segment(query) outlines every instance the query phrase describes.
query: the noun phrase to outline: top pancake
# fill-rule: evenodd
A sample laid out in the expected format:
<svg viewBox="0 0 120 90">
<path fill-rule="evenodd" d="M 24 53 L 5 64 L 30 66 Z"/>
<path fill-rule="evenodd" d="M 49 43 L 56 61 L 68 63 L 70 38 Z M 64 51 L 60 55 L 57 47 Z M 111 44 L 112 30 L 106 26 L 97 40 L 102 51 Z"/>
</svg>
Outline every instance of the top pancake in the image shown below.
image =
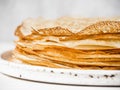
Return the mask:
<svg viewBox="0 0 120 90">
<path fill-rule="evenodd" d="M 23 21 L 21 25 L 17 27 L 15 34 L 16 35 L 19 37 L 23 37 L 29 35 L 30 35 L 34 32 L 32 31 L 39 33 L 40 35 L 51 36 L 65 36 L 86 35 L 104 34 L 109 33 L 120 33 L 120 23 L 119 18 L 110 18 L 112 19 L 108 18 L 78 18 L 68 17 L 64 17 L 53 20 L 44 20 L 46 19 L 39 17 L 41 18 L 31 19 L 30 18 L 25 20 L 26 21 Z"/>
</svg>

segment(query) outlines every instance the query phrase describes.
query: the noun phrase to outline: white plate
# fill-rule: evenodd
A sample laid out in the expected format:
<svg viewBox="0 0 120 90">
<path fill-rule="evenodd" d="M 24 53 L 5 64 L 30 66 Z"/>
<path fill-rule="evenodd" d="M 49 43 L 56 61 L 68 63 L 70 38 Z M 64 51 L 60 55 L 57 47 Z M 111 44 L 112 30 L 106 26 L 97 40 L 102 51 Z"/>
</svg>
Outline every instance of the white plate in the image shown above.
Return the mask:
<svg viewBox="0 0 120 90">
<path fill-rule="evenodd" d="M 49 68 L 40 66 L 36 66 L 21 64 L 13 62 L 8 61 L 1 57 L 0 56 L 0 72 L 7 75 L 18 78 L 33 81 L 40 82 L 44 82 L 56 84 L 74 85 L 83 85 L 106 86 L 120 86 L 120 70 L 81 70 L 65 69 L 61 69 Z M 13 47 L 9 47 L 7 46 L 2 49 L 1 48 L 0 55 L 2 56 L 3 53 L 9 50 L 13 49 Z"/>
</svg>

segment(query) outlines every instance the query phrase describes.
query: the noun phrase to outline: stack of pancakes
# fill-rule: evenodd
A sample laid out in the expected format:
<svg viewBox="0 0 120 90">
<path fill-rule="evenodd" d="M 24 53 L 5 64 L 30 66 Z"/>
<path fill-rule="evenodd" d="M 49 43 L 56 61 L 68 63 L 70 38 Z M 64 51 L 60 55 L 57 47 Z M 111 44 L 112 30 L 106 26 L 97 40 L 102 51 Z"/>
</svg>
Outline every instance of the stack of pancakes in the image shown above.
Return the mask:
<svg viewBox="0 0 120 90">
<path fill-rule="evenodd" d="M 16 47 L 14 51 L 13 59 L 16 60 L 22 61 L 24 63 L 34 65 L 50 67 L 55 68 L 64 68 L 81 69 L 85 70 L 94 69 L 99 70 L 97 69 L 106 70 L 120 70 L 120 23 L 119 18 L 111 18 L 113 19 L 107 18 L 79 18 L 67 17 L 63 17 L 53 20 L 46 20 L 42 18 L 40 18 L 34 19 L 30 18 L 24 21 L 23 21 L 21 25 L 17 27 L 15 34 L 15 35 L 19 37 L 19 39 L 16 43 Z"/>
</svg>

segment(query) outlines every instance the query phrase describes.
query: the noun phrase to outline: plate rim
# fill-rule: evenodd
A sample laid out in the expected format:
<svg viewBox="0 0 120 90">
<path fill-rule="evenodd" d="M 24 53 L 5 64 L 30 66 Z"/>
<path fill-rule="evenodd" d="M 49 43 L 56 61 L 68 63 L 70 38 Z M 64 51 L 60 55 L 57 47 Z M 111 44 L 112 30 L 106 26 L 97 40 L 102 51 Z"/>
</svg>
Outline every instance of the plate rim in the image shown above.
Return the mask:
<svg viewBox="0 0 120 90">
<path fill-rule="evenodd" d="M 37 72 L 38 70 L 39 74 L 41 71 L 42 73 L 45 68 L 45 72 L 43 73 L 51 73 L 52 69 L 55 73 L 56 74 L 61 74 L 61 72 L 64 72 L 64 74 L 68 75 L 71 71 L 73 75 L 76 74 L 76 73 L 84 76 L 85 74 L 85 76 L 92 75 L 97 75 L 101 77 L 102 78 L 101 76 L 103 76 L 107 74 L 109 76 L 116 73 L 119 75 L 118 78 L 120 75 L 120 70 L 79 70 L 75 69 L 77 70 L 73 69 L 68 69 L 56 68 L 52 68 L 40 66 L 35 66 L 26 64 L 22 64 L 9 61 L 2 58 L 1 55 L 7 51 L 8 51 L 10 50 L 5 50 L 1 53 L 0 54 L 0 64 L 5 65 L 8 67 L 12 66 L 10 67 L 14 68 L 14 67 L 22 69 L 26 71 L 27 71 L 31 70 Z M 24 78 L 23 77 L 19 79 L 23 79 L 30 81 L 30 80 L 33 81 L 40 82 L 40 80 L 37 80 L 25 78 Z M 96 85 L 92 84 L 94 85 L 85 84 L 85 86 L 112 86 L 110 85 Z M 6 75 L 12 76 L 18 78 L 20 77 L 18 76 L 14 76 L 16 75 L 5 73 L 7 72 L 3 72 L 3 74 L 8 74 Z M 59 83 L 57 82 L 52 81 L 52 82 L 49 82 L 51 83 L 53 82 L 54 83 Z M 78 84 L 79 85 L 77 86 L 82 86 L 82 84 Z M 116 84 L 118 85 L 112 85 L 115 86 L 120 86 L 120 85 Z M 47 82 L 42 80 L 41 80 L 41 82 Z M 73 85 L 77 85 L 77 84 L 73 84 Z M 67 84 L 70 85 L 70 83 Z M 64 84 L 63 82 L 62 84 Z M 96 79 L 96 76 L 95 77 Z M 66 85 L 66 82 L 65 83 Z"/>
</svg>

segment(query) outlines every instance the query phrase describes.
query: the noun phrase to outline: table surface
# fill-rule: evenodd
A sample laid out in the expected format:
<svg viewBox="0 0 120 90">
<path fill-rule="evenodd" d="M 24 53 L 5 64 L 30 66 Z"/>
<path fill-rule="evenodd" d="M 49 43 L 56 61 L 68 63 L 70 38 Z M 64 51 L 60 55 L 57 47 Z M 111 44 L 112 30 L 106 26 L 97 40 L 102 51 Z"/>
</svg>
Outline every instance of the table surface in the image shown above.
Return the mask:
<svg viewBox="0 0 120 90">
<path fill-rule="evenodd" d="M 55 89 L 60 90 L 68 90 L 66 89 L 73 90 L 120 90 L 120 87 L 99 87 L 85 86 L 74 86 L 62 85 L 48 84 L 44 83 L 40 83 L 28 81 L 18 79 L 14 78 L 1 74 L 0 75 L 0 90 L 57 90 Z M 10 44 L 6 43 L 0 43 L 0 49 L 1 51 L 4 47 L 5 46 L 13 47 L 15 45 L 8 43 Z"/>
</svg>

